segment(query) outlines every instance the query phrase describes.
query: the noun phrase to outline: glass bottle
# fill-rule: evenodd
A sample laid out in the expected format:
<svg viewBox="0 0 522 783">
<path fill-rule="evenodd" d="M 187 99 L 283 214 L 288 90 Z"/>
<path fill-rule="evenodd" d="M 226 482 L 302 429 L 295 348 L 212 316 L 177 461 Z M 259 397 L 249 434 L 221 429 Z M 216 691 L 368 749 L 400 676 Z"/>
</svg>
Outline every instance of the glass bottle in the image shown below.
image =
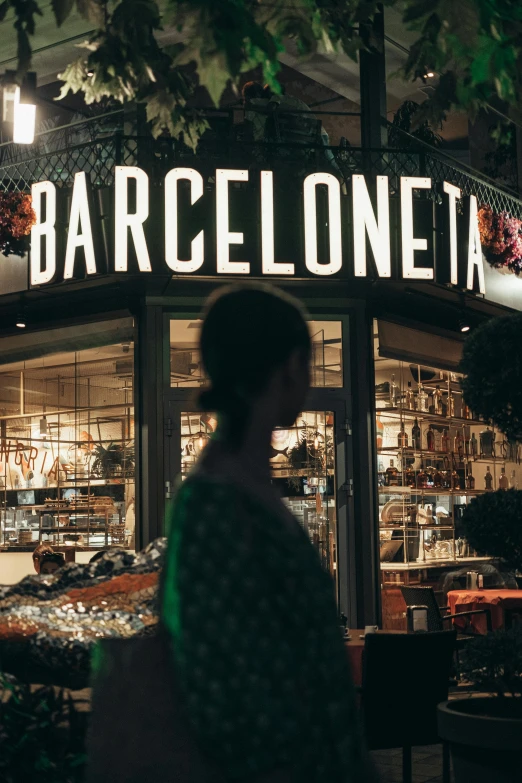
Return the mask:
<svg viewBox="0 0 522 783">
<path fill-rule="evenodd" d="M 464 402 L 462 404 L 462 418 L 466 419 L 470 419 L 472 418 L 470 409 L 468 405 Z"/>
<path fill-rule="evenodd" d="M 433 394 L 433 413 L 436 415 L 442 415 L 442 393 L 439 385 L 437 385 L 435 390 Z"/>
<path fill-rule="evenodd" d="M 443 476 L 441 472 L 437 467 L 433 475 L 433 482 L 434 488 L 442 488 L 443 482 Z"/>
<path fill-rule="evenodd" d="M 459 428 L 456 433 L 454 440 L 454 452 L 462 457 L 464 450 L 464 441 L 462 432 Z"/>
<path fill-rule="evenodd" d="M 386 485 L 386 478 L 384 470 L 384 466 L 382 461 L 380 458 L 378 461 L 378 487 L 382 487 Z"/>
<path fill-rule="evenodd" d="M 399 448 L 408 448 L 408 435 L 405 430 L 404 422 L 401 422 L 400 429 L 398 436 L 398 444 Z"/>
<path fill-rule="evenodd" d="M 390 465 L 386 471 L 386 482 L 387 486 L 398 486 L 399 484 L 398 471 L 394 464 L 394 460 L 390 458 Z"/>
<path fill-rule="evenodd" d="M 508 489 L 509 485 L 508 477 L 506 475 L 505 470 L 505 464 L 501 469 L 501 474 L 499 478 L 499 489 L 506 490 Z"/>
<path fill-rule="evenodd" d="M 460 490 L 460 478 L 459 474 L 457 470 L 454 465 L 451 474 L 451 489 L 454 490 Z"/>
<path fill-rule="evenodd" d="M 474 432 L 472 435 L 470 439 L 470 454 L 472 457 L 476 457 L 478 452 L 478 442 Z"/>
<path fill-rule="evenodd" d="M 511 475 L 509 481 L 509 487 L 515 489 L 518 487 L 518 483 L 516 477 L 516 471 L 512 469 Z"/>
<path fill-rule="evenodd" d="M 422 447 L 421 434 L 421 429 L 418 423 L 418 419 L 416 417 L 412 429 L 412 445 L 414 449 L 420 451 Z"/>
<path fill-rule="evenodd" d="M 444 452 L 448 453 L 450 450 L 450 441 L 448 429 L 444 429 L 442 436 L 441 443 L 441 451 Z"/>
<path fill-rule="evenodd" d="M 450 389 L 447 398 L 447 403 L 446 416 L 453 418 L 455 415 L 455 399 Z"/>
<path fill-rule="evenodd" d="M 411 381 L 408 381 L 407 387 L 406 398 L 406 408 L 410 410 L 414 410 L 415 406 L 415 399 Z"/>
<path fill-rule="evenodd" d="M 485 476 L 485 487 L 486 491 L 492 491 L 493 489 L 493 477 L 490 471 L 490 467 L 488 465 L 487 470 Z"/>
<path fill-rule="evenodd" d="M 466 484 L 466 488 L 470 490 L 474 490 L 475 488 L 475 479 L 473 475 L 472 474 L 472 466 L 471 462 L 468 461 L 467 465 Z"/>
<path fill-rule="evenodd" d="M 430 424 L 429 428 L 426 434 L 427 443 L 427 447 L 428 451 L 434 451 L 435 449 L 435 441 L 434 432 L 432 428 L 432 425 Z"/>
<path fill-rule="evenodd" d="M 411 467 L 407 466 L 404 471 L 404 485 L 408 487 L 414 488 L 416 483 L 415 472 Z"/>
<path fill-rule="evenodd" d="M 397 407 L 398 399 L 398 387 L 395 381 L 395 376 L 393 373 L 391 377 L 389 396 L 390 406 L 393 408 Z"/>
<path fill-rule="evenodd" d="M 420 383 L 417 398 L 417 409 L 421 412 L 428 412 L 428 395 Z"/>
</svg>

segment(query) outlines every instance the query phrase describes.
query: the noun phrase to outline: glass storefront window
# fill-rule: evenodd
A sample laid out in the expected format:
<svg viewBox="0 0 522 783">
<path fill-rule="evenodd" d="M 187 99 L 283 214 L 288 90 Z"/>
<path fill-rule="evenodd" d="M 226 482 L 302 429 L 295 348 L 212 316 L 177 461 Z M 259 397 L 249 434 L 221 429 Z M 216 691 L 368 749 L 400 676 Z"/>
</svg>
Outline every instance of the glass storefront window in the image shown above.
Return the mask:
<svg viewBox="0 0 522 783">
<path fill-rule="evenodd" d="M 175 388 L 199 387 L 205 383 L 205 379 L 198 348 L 199 334 L 202 320 L 194 319 L 171 319 L 170 324 L 170 387 Z M 319 321 L 313 320 L 308 323 L 312 340 L 311 375 L 313 387 L 334 387 L 338 388 L 343 386 L 342 346 L 342 323 L 338 321 Z"/>
<path fill-rule="evenodd" d="M 134 352 L 133 340 L 76 351 L 62 351 L 0 366 L 0 492 L 1 548 L 10 551 L 32 551 L 38 543 L 48 543 L 59 551 L 90 551 L 109 546 L 134 547 L 135 492 Z"/>
</svg>

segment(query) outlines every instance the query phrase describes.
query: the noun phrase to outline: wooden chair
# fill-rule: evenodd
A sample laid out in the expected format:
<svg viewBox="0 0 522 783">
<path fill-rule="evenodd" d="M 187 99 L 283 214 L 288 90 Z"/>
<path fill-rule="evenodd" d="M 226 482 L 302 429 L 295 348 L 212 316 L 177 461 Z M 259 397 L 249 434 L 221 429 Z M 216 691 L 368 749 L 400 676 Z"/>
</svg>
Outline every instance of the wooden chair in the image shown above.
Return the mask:
<svg viewBox="0 0 522 783">
<path fill-rule="evenodd" d="M 437 729 L 437 705 L 448 698 L 449 675 L 456 643 L 456 634 L 453 630 L 429 633 L 389 633 L 381 632 L 367 635 L 365 639 L 362 686 L 360 690 L 362 713 L 368 747 L 372 750 L 401 747 L 403 751 L 403 783 L 412 783 L 412 746 L 441 743 Z M 443 783 L 449 783 L 449 751 L 443 744 Z"/>
<path fill-rule="evenodd" d="M 437 601 L 435 591 L 430 587 L 423 587 L 401 586 L 401 591 L 405 602 L 408 607 L 415 606 L 426 606 L 428 610 L 428 631 L 440 631 L 444 630 L 444 623 L 459 617 L 468 617 L 473 615 L 484 614 L 486 618 L 487 629 L 489 633 L 492 629 L 490 608 L 485 608 L 460 612 L 453 614 L 443 614 L 449 611 L 449 606 L 440 607 Z M 459 641 L 469 638 L 475 634 L 458 634 Z"/>
</svg>

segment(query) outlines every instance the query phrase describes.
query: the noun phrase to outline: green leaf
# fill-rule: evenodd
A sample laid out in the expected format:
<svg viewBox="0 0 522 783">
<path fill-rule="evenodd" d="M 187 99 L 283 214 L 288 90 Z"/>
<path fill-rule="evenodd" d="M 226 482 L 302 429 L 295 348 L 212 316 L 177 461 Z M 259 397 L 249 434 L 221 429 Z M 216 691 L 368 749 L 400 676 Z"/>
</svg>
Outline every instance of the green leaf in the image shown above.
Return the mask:
<svg viewBox="0 0 522 783">
<path fill-rule="evenodd" d="M 4 0 L 0 5 L 0 22 L 4 20 L 11 4 L 7 1 L 9 0 Z"/>
<path fill-rule="evenodd" d="M 76 7 L 81 16 L 95 25 L 100 27 L 104 22 L 104 17 L 105 3 L 101 0 L 76 0 Z"/>
<path fill-rule="evenodd" d="M 52 8 L 56 21 L 57 25 L 60 27 L 70 14 L 73 8 L 74 4 L 74 0 L 52 0 L 51 3 Z"/>
</svg>

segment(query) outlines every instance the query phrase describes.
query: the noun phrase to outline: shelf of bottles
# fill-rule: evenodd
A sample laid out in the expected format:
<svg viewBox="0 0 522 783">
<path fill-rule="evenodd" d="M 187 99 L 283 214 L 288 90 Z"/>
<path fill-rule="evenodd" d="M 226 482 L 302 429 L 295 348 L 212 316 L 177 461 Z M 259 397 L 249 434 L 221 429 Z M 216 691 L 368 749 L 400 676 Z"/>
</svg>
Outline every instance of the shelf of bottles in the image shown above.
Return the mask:
<svg viewBox="0 0 522 783">
<path fill-rule="evenodd" d="M 381 569 L 400 564 L 417 568 L 427 565 L 468 563 L 478 558 L 465 539 L 462 530 L 461 520 L 464 509 L 473 497 L 487 491 L 517 487 L 522 478 L 521 449 L 517 442 L 508 441 L 502 433 L 476 418 L 463 401 L 458 373 L 382 358 L 376 354 L 376 419 Z"/>
</svg>

